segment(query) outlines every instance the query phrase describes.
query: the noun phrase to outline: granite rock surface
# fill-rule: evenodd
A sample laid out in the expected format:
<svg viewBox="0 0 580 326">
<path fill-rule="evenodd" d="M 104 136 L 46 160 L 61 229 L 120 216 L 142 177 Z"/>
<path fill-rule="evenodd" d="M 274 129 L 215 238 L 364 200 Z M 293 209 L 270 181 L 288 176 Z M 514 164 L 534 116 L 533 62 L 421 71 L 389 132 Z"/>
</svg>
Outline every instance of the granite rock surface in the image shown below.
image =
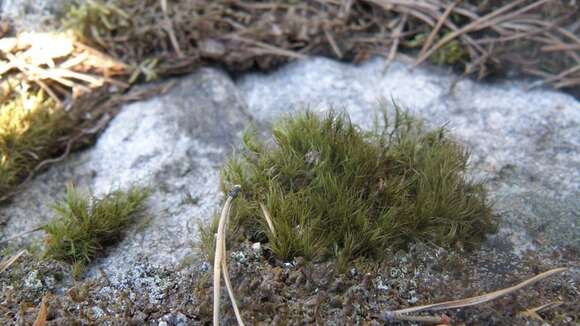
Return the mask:
<svg viewBox="0 0 580 326">
<path fill-rule="evenodd" d="M 481 267 L 489 278 L 517 269 L 521 257 L 529 251 L 556 265 L 578 266 L 578 259 L 564 253 L 580 251 L 580 102 L 567 94 L 545 89 L 527 89 L 533 84 L 528 81 L 505 81 L 497 83 L 482 83 L 460 78 L 450 72 L 434 67 L 414 67 L 404 56 L 387 67 L 384 59 L 374 59 L 358 66 L 320 58 L 313 58 L 289 64 L 274 72 L 246 74 L 235 80 L 219 69 L 205 68 L 176 80 L 176 85 L 164 95 L 125 106 L 99 138 L 94 146 L 55 165 L 29 183 L 11 202 L 0 207 L 0 237 L 7 237 L 43 224 L 52 217 L 51 203 L 63 197 L 66 183 L 71 182 L 98 195 L 113 189 L 125 189 L 133 185 L 149 186 L 154 190 L 147 202 L 147 222 L 129 231 L 123 240 L 92 265 L 92 270 L 104 270 L 113 284 L 126 284 L 129 271 L 144 270 L 151 265 L 170 270 L 185 263 L 197 265 L 203 264 L 197 255 L 198 224 L 208 222 L 220 207 L 219 170 L 226 158 L 240 143 L 240 134 L 250 123 L 265 133 L 270 123 L 281 116 L 306 108 L 321 112 L 330 108 L 347 111 L 354 122 L 366 128 L 371 125 L 380 101 L 390 106 L 394 102 L 426 121 L 427 126 L 446 124 L 451 134 L 472 150 L 471 177 L 487 179 L 496 214 L 501 218 L 500 230 L 477 253 L 489 266 Z M 17 247 L 41 241 L 42 233 L 32 233 L 11 244 Z"/>
</svg>

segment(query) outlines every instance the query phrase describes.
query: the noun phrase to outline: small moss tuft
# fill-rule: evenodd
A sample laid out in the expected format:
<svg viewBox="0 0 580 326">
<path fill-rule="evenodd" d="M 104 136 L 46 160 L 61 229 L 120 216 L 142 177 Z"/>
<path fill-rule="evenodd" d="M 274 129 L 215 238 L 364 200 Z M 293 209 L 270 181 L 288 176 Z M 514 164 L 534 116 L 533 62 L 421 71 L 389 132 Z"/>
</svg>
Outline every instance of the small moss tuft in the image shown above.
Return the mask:
<svg viewBox="0 0 580 326">
<path fill-rule="evenodd" d="M 96 198 L 80 192 L 72 186 L 68 186 L 65 200 L 54 205 L 56 217 L 43 228 L 47 234 L 45 255 L 57 259 L 71 263 L 78 268 L 94 259 L 103 249 L 119 240 L 126 228 L 135 222 L 136 213 L 142 210 L 144 201 L 149 193 L 143 189 L 133 188 L 127 191 L 115 191 L 101 198 Z"/>
<path fill-rule="evenodd" d="M 245 149 L 226 163 L 222 173 L 224 191 L 236 184 L 242 185 L 242 191 L 232 210 L 229 240 L 238 241 L 245 240 L 267 242 L 275 255 L 282 259 L 291 259 L 297 256 L 315 259 L 335 256 L 342 264 L 358 257 L 379 257 L 387 247 L 404 247 L 413 241 L 422 241 L 448 247 L 460 243 L 467 246 L 480 242 L 487 233 L 494 230 L 494 223 L 483 185 L 465 179 L 469 154 L 461 145 L 449 138 L 444 128 L 426 131 L 421 123 L 397 108 L 392 122 L 384 111 L 383 120 L 369 133 L 350 122 L 347 115 L 330 112 L 323 117 L 307 111 L 277 122 L 273 128 L 274 145 L 262 141 L 252 132 L 246 132 L 243 139 Z M 270 231 L 259 204 L 264 204 L 272 219 L 275 232 Z M 204 232 L 206 241 L 212 241 L 214 223 Z"/>
</svg>

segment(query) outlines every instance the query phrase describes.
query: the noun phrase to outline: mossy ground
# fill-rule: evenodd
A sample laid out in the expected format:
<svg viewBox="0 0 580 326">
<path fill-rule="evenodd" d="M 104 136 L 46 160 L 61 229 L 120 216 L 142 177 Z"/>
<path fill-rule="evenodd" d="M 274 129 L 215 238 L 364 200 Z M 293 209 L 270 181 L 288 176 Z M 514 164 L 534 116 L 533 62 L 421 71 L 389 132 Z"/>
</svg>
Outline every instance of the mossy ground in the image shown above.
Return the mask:
<svg viewBox="0 0 580 326">
<path fill-rule="evenodd" d="M 279 260 L 267 260 L 262 253 L 251 248 L 250 243 L 243 243 L 238 250 L 229 252 L 229 270 L 244 320 L 249 324 L 326 325 L 384 325 L 378 317 L 387 310 L 463 298 L 513 285 L 540 272 L 562 264 L 531 255 L 521 258 L 491 250 L 479 251 L 477 255 L 446 252 L 422 246 L 414 246 L 407 252 L 385 251 L 385 262 L 381 265 L 358 263 L 344 273 L 338 272 L 335 264 L 330 262 L 310 264 L 299 259 L 289 264 Z M 66 266 L 51 260 L 39 261 L 30 256 L 24 256 L 8 270 L 0 273 L 1 324 L 14 324 L 17 319 L 29 325 L 35 320 L 41 300 L 46 295 L 51 293 L 48 310 L 48 325 L 94 324 L 157 325 L 163 320 L 169 325 L 178 325 L 177 320 L 183 320 L 186 324 L 207 325 L 211 323 L 212 292 L 210 272 L 204 264 L 191 265 L 177 270 L 150 265 L 146 260 L 138 262 L 123 276 L 102 276 L 83 281 L 72 283 L 66 277 Z M 540 325 L 544 322 L 555 325 L 574 325 L 580 322 L 580 310 L 576 303 L 580 297 L 577 286 L 580 275 L 576 272 L 557 275 L 498 300 L 469 308 L 444 311 L 455 324 L 516 325 Z M 539 312 L 537 317 L 524 312 L 550 302 L 563 302 L 559 306 Z M 232 309 L 227 305 L 222 308 L 224 324 L 236 324 Z M 493 267 L 500 265 L 511 269 L 509 274 L 499 272 Z"/>
<path fill-rule="evenodd" d="M 346 115 L 332 111 L 322 116 L 306 111 L 281 120 L 274 124 L 272 131 L 275 144 L 267 144 L 250 131 L 244 135 L 244 148 L 228 162 L 223 170 L 223 181 L 225 191 L 235 184 L 241 185 L 242 191 L 232 210 L 229 238 L 234 242 L 244 239 L 266 243 L 278 258 L 290 260 L 298 256 L 313 260 L 334 257 L 343 265 L 357 257 L 380 258 L 387 248 L 403 248 L 413 242 L 422 242 L 444 247 L 475 245 L 495 228 L 484 185 L 466 179 L 468 152 L 448 136 L 444 128 L 425 130 L 421 123 L 397 107 L 390 115 L 385 111 L 373 131 L 367 132 L 352 123 Z M 261 205 L 265 207 L 273 222 L 273 230 L 267 225 Z M 212 241 L 214 231 L 205 231 L 205 241 Z"/>
</svg>

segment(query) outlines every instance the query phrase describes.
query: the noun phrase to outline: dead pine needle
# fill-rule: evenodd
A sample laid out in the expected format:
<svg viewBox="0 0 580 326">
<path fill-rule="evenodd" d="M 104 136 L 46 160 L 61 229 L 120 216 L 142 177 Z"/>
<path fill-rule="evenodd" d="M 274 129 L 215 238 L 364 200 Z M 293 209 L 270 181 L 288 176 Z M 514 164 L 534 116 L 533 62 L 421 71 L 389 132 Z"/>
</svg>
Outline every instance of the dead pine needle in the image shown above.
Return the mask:
<svg viewBox="0 0 580 326">
<path fill-rule="evenodd" d="M 27 254 L 29 252 L 25 249 L 23 249 L 16 254 L 10 257 L 5 259 L 0 262 L 0 272 L 4 272 L 22 256 L 25 254 Z"/>
<path fill-rule="evenodd" d="M 544 321 L 542 317 L 539 314 L 539 312 L 554 308 L 559 306 L 563 304 L 563 302 L 561 301 L 553 301 L 555 302 L 550 302 L 548 303 L 535 308 L 530 309 L 526 309 L 525 311 L 520 312 L 520 315 L 526 318 L 533 319 L 540 321 Z"/>
<path fill-rule="evenodd" d="M 436 311 L 448 309 L 454 309 L 472 306 L 491 301 L 505 295 L 510 294 L 524 287 L 532 284 L 555 274 L 567 271 L 569 268 L 557 268 L 542 273 L 533 277 L 514 286 L 493 292 L 478 296 L 469 298 L 421 306 L 402 309 L 394 311 L 388 311 L 383 314 L 383 319 L 388 322 L 393 322 L 407 320 L 421 321 L 417 318 L 424 316 L 405 316 L 409 313 L 416 313 L 426 311 Z"/>
<path fill-rule="evenodd" d="M 12 237 L 1 240 L 0 239 L 0 244 L 2 244 L 7 243 L 20 238 L 28 234 L 35 232 L 40 231 L 43 229 L 44 225 L 43 225 L 32 229 L 24 231 L 13 236 Z"/>
<path fill-rule="evenodd" d="M 241 315 L 237 306 L 231 285 L 227 269 L 226 252 L 226 230 L 231 207 L 233 201 L 237 196 L 241 188 L 238 184 L 232 187 L 229 193 L 221 213 L 216 239 L 216 243 L 214 261 L 214 273 L 213 284 L 214 288 L 213 301 L 213 325 L 219 325 L 220 309 L 220 298 L 221 276 L 222 268 L 223 270 L 224 280 L 233 306 L 237 321 L 239 325 L 244 325 Z"/>
</svg>

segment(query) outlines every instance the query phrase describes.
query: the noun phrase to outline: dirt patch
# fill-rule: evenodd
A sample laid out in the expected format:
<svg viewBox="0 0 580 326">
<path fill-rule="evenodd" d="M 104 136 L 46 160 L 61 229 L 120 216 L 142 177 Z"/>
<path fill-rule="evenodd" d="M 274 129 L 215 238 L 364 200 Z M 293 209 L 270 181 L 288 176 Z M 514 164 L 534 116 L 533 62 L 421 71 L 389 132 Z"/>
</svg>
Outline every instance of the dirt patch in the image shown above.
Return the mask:
<svg viewBox="0 0 580 326">
<path fill-rule="evenodd" d="M 323 323 L 329 325 L 354 324 L 379 325 L 384 323 L 381 319 L 384 312 L 400 308 L 473 296 L 510 286 L 559 264 L 561 260 L 578 261 L 578 257 L 554 257 L 550 260 L 529 254 L 521 258 L 485 249 L 478 252 L 455 254 L 418 245 L 407 252 L 388 252 L 382 265 L 358 260 L 346 273 L 338 273 L 333 262 L 307 264 L 300 257 L 291 262 L 276 261 L 267 248 L 245 243 L 239 249 L 228 253 L 230 273 L 243 317 L 248 324 L 278 324 L 297 325 Z M 49 325 L 69 325 L 73 323 L 93 323 L 100 324 L 114 321 L 129 325 L 156 324 L 164 321 L 168 325 L 211 324 L 212 293 L 210 264 L 203 263 L 174 269 L 154 266 L 143 259 L 125 275 L 103 275 L 75 284 L 63 277 L 53 283 L 45 281 L 63 272 L 62 265 L 48 261 L 39 262 L 27 255 L 10 269 L 0 274 L 0 283 L 2 287 L 3 314 L 0 318 L 3 324 L 12 324 L 18 320 L 28 325 L 35 319 L 43 296 L 53 292 L 49 302 L 48 317 Z M 443 312 L 455 323 L 500 324 L 511 325 L 540 324 L 538 317 L 551 324 L 574 324 L 580 322 L 580 311 L 576 304 L 580 297 L 578 286 L 580 273 L 576 270 L 555 276 L 495 301 L 474 307 Z M 235 324 L 235 317 L 228 303 L 222 306 L 222 321 L 226 324 Z M 561 302 L 557 307 L 538 312 L 537 316 L 525 312 L 551 302 Z M 226 299 L 225 289 L 222 294 Z"/>
</svg>

